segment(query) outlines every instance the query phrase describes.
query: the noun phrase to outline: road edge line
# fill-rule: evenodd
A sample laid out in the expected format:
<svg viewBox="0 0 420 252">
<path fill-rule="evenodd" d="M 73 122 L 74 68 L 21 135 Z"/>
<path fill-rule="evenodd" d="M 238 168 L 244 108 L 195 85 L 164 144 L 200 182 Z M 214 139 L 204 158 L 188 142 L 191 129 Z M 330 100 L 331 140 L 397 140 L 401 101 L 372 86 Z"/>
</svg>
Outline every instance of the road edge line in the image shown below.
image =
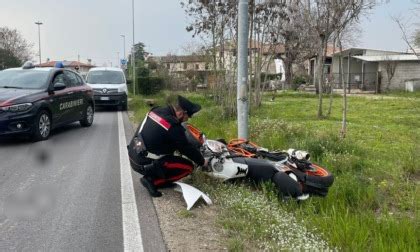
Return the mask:
<svg viewBox="0 0 420 252">
<path fill-rule="evenodd" d="M 120 159 L 121 183 L 122 222 L 123 228 L 124 251 L 144 251 L 139 220 L 138 212 L 133 184 L 133 179 L 131 173 L 131 167 L 129 163 L 127 147 L 127 143 L 125 133 L 123 120 L 122 116 L 122 112 L 118 111 L 118 116 L 119 147 Z"/>
</svg>

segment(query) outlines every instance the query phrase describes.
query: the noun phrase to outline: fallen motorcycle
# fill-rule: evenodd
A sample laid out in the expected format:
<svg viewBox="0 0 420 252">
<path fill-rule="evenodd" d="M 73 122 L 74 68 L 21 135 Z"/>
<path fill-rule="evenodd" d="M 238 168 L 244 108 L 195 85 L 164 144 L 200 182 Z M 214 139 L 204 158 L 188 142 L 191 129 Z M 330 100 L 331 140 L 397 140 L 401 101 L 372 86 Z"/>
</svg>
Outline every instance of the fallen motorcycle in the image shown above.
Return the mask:
<svg viewBox="0 0 420 252">
<path fill-rule="evenodd" d="M 230 141 L 227 145 L 228 150 L 232 153 L 235 153 L 247 157 L 263 159 L 273 161 L 277 166 L 281 166 L 281 170 L 293 177 L 302 185 L 302 191 L 311 195 L 326 196 L 329 188 L 334 183 L 334 177 L 327 169 L 315 164 L 310 161 L 310 154 L 304 151 L 291 149 L 284 151 L 277 152 L 275 151 L 269 151 L 248 140 L 240 139 L 235 139 Z"/>
<path fill-rule="evenodd" d="M 211 176 L 227 180 L 246 177 L 257 183 L 268 181 L 273 182 L 279 192 L 284 196 L 290 196 L 299 200 L 307 199 L 309 195 L 326 196 L 329 188 L 332 184 L 334 179 L 332 175 L 328 170 L 310 162 L 308 153 L 302 151 L 284 152 L 271 152 L 258 146 L 254 143 L 243 140 L 234 140 L 227 144 L 222 140 L 214 140 L 206 139 L 205 135 L 198 129 L 190 124 L 185 124 L 186 132 L 187 137 L 191 143 L 199 149 L 205 158 L 209 160 L 207 171 Z"/>
</svg>

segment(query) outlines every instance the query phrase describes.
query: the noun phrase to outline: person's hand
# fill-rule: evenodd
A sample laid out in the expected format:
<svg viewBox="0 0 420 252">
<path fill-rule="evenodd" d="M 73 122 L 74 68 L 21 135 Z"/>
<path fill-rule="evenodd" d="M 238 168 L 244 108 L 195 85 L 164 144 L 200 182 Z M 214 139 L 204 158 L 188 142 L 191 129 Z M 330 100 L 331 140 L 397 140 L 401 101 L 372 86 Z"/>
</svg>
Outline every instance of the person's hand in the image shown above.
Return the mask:
<svg viewBox="0 0 420 252">
<path fill-rule="evenodd" d="M 205 171 L 210 171 L 209 166 L 209 159 L 211 158 L 204 158 L 204 164 L 202 166 L 202 170 Z"/>
<path fill-rule="evenodd" d="M 209 162 L 209 158 L 204 158 L 204 162 L 203 167 L 208 167 Z"/>
</svg>

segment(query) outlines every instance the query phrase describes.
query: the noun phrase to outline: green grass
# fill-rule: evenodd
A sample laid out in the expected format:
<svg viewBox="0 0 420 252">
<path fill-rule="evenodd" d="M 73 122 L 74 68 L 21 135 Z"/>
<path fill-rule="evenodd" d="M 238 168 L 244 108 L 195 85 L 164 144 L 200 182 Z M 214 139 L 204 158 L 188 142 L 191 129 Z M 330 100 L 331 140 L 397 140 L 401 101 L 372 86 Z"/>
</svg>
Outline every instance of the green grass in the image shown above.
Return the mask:
<svg viewBox="0 0 420 252">
<path fill-rule="evenodd" d="M 420 232 L 418 211 L 419 203 L 420 153 L 420 92 L 410 93 L 393 93 L 369 98 L 352 96 L 348 98 L 348 130 L 346 139 L 342 140 L 338 137 L 341 126 L 341 116 L 342 98 L 335 95 L 331 117 L 322 120 L 316 119 L 317 95 L 290 92 L 277 94 L 274 102 L 270 101 L 272 94 L 265 95 L 261 109 L 252 109 L 249 121 L 250 140 L 272 150 L 279 149 L 295 148 L 307 150 L 311 153 L 312 160 L 328 168 L 335 176 L 335 181 L 326 198 L 311 198 L 299 205 L 292 201 L 284 201 L 278 198 L 273 188 L 268 185 L 259 186 L 257 190 L 248 183 L 230 184 L 216 183 L 197 174 L 193 177 L 194 184 L 208 192 L 215 201 L 222 209 L 219 219 L 220 225 L 225 228 L 231 237 L 228 247 L 240 251 L 254 248 L 270 250 L 308 249 L 304 247 L 298 247 L 294 242 L 303 238 L 291 231 L 283 233 L 279 227 L 285 227 L 279 219 L 285 211 L 298 221 L 304 229 L 299 231 L 312 233 L 316 235 L 307 241 L 309 249 L 338 248 L 344 250 L 359 251 L 418 251 Z M 202 105 L 203 110 L 189 121 L 204 131 L 210 139 L 220 138 L 231 139 L 237 136 L 237 124 L 234 119 L 228 120 L 222 118 L 222 110 L 200 94 L 184 94 Z M 135 110 L 136 121 L 140 121 L 148 109 L 140 97 L 135 97 L 129 106 Z M 163 94 L 154 97 L 162 101 Z M 329 104 L 326 98 L 323 103 Z"/>
<path fill-rule="evenodd" d="M 178 210 L 177 215 L 181 218 L 195 218 L 196 216 L 195 214 L 190 211 L 186 210 L 187 209 L 183 209 L 179 211 Z"/>
</svg>

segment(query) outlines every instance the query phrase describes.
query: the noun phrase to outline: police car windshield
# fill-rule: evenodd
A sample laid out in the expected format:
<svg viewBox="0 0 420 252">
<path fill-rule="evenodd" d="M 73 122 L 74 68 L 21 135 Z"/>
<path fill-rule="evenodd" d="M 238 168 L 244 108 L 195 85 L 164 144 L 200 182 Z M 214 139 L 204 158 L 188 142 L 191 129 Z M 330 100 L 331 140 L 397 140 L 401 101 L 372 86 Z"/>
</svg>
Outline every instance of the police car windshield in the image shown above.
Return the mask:
<svg viewBox="0 0 420 252">
<path fill-rule="evenodd" d="M 114 71 L 109 71 L 103 70 L 105 71 L 91 71 L 88 75 L 87 79 L 87 83 L 92 84 L 120 84 L 125 83 L 124 80 L 123 74 L 122 72 Z"/>
<path fill-rule="evenodd" d="M 47 80 L 49 75 L 49 71 L 44 71 L 22 70 L 8 70 L 6 71 L 0 71 L 0 88 L 8 88 L 31 89 L 39 89 L 46 88 L 47 84 Z"/>
</svg>

